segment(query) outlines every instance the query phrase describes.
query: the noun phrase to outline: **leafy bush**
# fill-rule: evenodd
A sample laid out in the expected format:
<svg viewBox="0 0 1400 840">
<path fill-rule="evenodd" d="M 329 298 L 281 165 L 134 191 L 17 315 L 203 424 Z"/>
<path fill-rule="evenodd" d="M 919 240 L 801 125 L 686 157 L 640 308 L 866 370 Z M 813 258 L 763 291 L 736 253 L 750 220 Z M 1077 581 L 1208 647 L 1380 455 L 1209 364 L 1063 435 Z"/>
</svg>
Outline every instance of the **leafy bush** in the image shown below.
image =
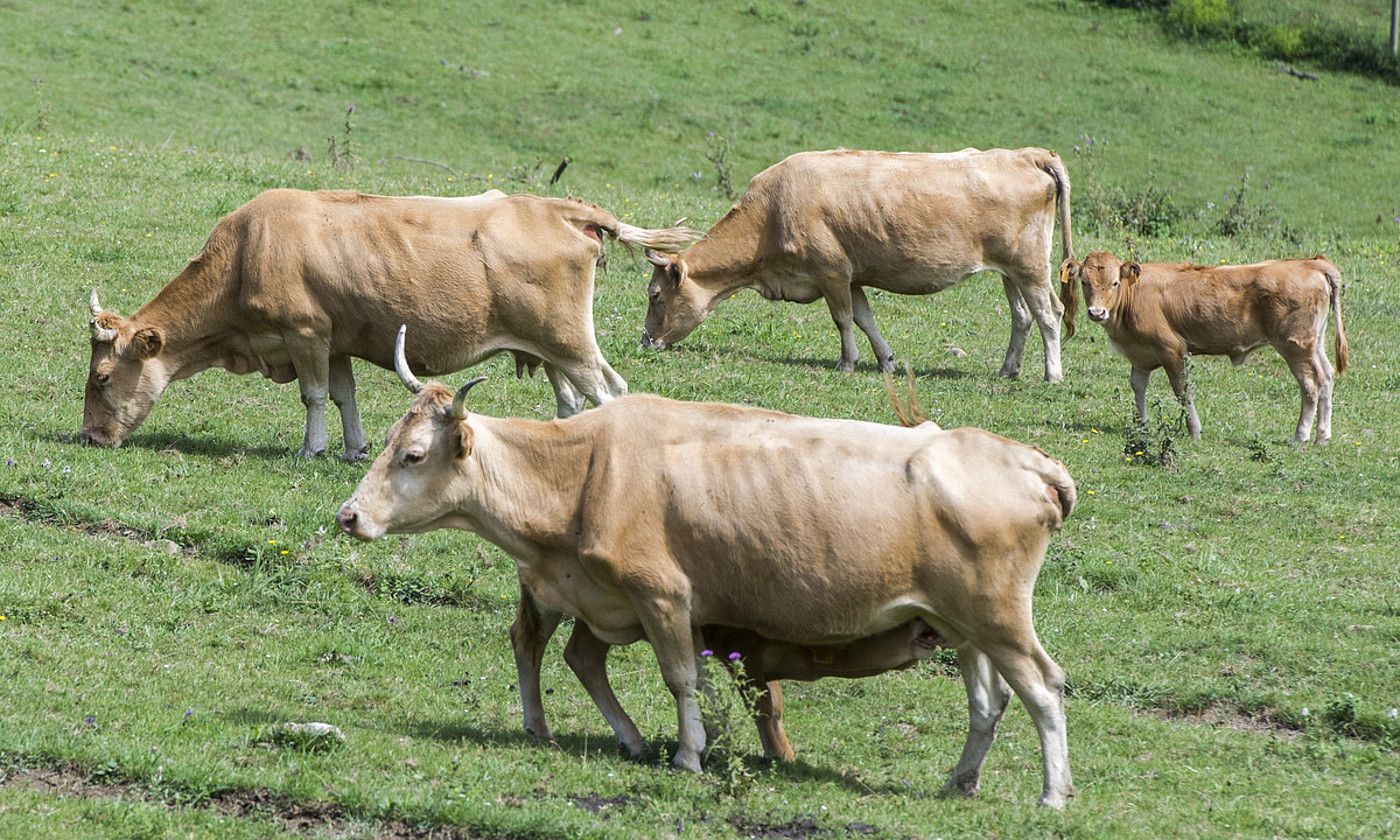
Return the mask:
<svg viewBox="0 0 1400 840">
<path fill-rule="evenodd" d="M 1166 13 L 1167 19 L 1173 28 L 1188 35 L 1227 35 L 1233 29 L 1234 15 L 1228 0 L 1173 0 L 1168 7 Z"/>
</svg>

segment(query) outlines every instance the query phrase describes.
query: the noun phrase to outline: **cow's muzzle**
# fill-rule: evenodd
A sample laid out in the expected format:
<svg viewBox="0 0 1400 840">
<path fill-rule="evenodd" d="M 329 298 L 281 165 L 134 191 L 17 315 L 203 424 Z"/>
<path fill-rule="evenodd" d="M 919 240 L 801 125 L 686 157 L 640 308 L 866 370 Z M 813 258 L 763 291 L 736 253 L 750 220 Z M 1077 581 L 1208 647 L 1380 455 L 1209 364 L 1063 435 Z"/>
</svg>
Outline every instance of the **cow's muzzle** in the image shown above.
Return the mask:
<svg viewBox="0 0 1400 840">
<path fill-rule="evenodd" d="M 1108 312 L 1106 308 L 1100 307 L 1091 307 L 1087 309 L 1087 316 L 1093 321 L 1102 323 L 1108 319 Z"/>
<path fill-rule="evenodd" d="M 80 432 L 79 439 L 83 445 L 113 448 L 120 446 L 122 440 L 95 430 L 87 430 L 85 429 Z"/>
<path fill-rule="evenodd" d="M 641 344 L 644 349 L 659 351 L 666 349 L 668 343 L 663 340 L 653 338 L 649 333 L 643 330 L 641 337 Z"/>
<path fill-rule="evenodd" d="M 337 513 L 337 522 L 342 531 L 355 538 L 366 541 L 370 541 L 382 536 L 382 530 L 376 528 L 357 512 L 352 502 L 346 502 Z"/>
</svg>

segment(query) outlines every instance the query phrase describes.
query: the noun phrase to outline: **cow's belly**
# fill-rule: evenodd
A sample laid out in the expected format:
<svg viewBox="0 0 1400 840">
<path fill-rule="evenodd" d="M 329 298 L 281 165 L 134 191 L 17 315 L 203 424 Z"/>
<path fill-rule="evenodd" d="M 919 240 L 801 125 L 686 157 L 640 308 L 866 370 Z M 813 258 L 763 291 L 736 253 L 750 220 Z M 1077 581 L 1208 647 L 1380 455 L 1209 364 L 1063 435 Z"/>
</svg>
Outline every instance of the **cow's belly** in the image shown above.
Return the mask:
<svg viewBox="0 0 1400 840">
<path fill-rule="evenodd" d="M 766 278 L 754 288 L 766 300 L 809 303 L 822 298 L 822 290 L 809 276 L 793 273 L 785 273 Z"/>
</svg>

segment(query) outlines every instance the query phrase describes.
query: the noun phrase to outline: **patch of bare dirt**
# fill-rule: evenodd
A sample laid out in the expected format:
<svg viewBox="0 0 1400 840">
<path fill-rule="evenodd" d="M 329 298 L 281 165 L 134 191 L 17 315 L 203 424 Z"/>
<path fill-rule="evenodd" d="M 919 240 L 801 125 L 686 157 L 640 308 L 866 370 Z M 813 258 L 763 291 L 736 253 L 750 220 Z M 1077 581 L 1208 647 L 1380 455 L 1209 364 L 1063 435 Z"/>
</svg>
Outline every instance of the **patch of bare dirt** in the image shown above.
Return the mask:
<svg viewBox="0 0 1400 840">
<path fill-rule="evenodd" d="M 32 522 L 95 536 L 113 536 L 129 541 L 139 543 L 148 548 L 174 555 L 197 556 L 199 552 L 194 546 L 183 545 L 173 540 L 156 537 L 145 531 L 107 518 L 99 522 L 68 522 L 56 521 L 54 517 L 29 500 L 19 497 L 0 496 L 0 516 L 12 516 Z"/>
<path fill-rule="evenodd" d="M 1274 736 L 1284 740 L 1296 740 L 1300 733 L 1298 728 L 1269 709 L 1248 713 L 1223 705 L 1214 705 L 1203 710 L 1190 712 L 1166 709 L 1145 709 L 1142 713 L 1168 721 L 1208 725 Z"/>
<path fill-rule="evenodd" d="M 788 821 L 782 822 L 769 822 L 752 818 L 740 817 L 732 817 L 727 821 L 741 836 L 748 838 L 778 838 L 782 840 L 804 840 L 824 833 L 823 829 L 810 816 L 798 816 Z"/>
<path fill-rule="evenodd" d="M 324 801 L 296 801 L 262 788 L 247 790 L 222 791 L 212 795 L 195 807 L 208 807 L 222 815 L 240 818 L 271 820 L 283 830 L 295 834 L 320 837 L 362 836 L 366 832 L 383 840 L 467 840 L 476 836 L 452 827 L 399 820 L 358 819 L 337 803 Z M 161 804 L 173 809 L 181 806 L 171 798 L 161 796 L 141 784 L 101 780 L 75 766 L 66 764 L 53 767 L 0 767 L 0 789 L 28 790 L 64 797 L 91 799 L 139 801 Z"/>
</svg>

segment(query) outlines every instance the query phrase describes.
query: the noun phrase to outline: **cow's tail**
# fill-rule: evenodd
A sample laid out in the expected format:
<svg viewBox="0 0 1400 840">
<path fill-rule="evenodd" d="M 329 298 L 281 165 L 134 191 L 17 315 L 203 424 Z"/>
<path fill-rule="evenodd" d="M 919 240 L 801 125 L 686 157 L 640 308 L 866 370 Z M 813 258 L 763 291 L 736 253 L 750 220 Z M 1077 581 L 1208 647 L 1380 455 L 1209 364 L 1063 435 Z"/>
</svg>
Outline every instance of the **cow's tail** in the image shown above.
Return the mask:
<svg viewBox="0 0 1400 840">
<path fill-rule="evenodd" d="M 1062 263 L 1074 258 L 1072 243 L 1070 193 L 1071 193 L 1069 176 L 1061 158 L 1055 152 L 1050 152 L 1048 158 L 1043 162 L 1042 166 L 1055 182 L 1056 193 L 1061 231 Z"/>
<path fill-rule="evenodd" d="M 1076 485 L 1065 466 L 1058 460 L 1037 449 L 1041 460 L 1035 468 L 1045 484 L 1046 497 L 1060 510 L 1058 520 L 1052 523 L 1052 530 L 1058 530 L 1069 516 L 1076 502 Z"/>
<path fill-rule="evenodd" d="M 1342 374 L 1348 366 L 1349 349 L 1342 322 L 1340 294 L 1342 286 L 1339 271 L 1329 261 L 1324 271 L 1329 287 L 1330 306 L 1332 313 L 1335 333 L 1334 342 L 1335 366 L 1338 375 Z"/>
<path fill-rule="evenodd" d="M 916 380 L 911 366 L 906 361 L 905 366 L 907 381 L 907 399 L 902 403 L 894 388 L 892 372 L 887 371 L 882 374 L 883 384 L 894 412 L 902 427 L 914 427 L 927 423 L 931 423 L 919 400 L 916 389 Z M 935 423 L 933 428 L 938 428 Z"/>
<path fill-rule="evenodd" d="M 586 234 L 601 240 L 603 235 L 608 235 L 628 247 L 638 246 L 666 253 L 679 253 L 702 238 L 704 234 L 678 223 L 667 228 L 651 229 L 639 227 L 621 221 L 605 210 L 582 202 L 574 202 L 575 212 L 569 214 L 572 221 Z"/>
<path fill-rule="evenodd" d="M 1072 338 L 1075 332 L 1075 318 L 1077 307 L 1077 283 L 1068 276 L 1069 264 L 1074 258 L 1072 240 L 1070 189 L 1069 177 L 1062 160 L 1055 152 L 1049 152 L 1048 157 L 1042 161 L 1042 167 L 1054 180 L 1061 233 L 1062 257 L 1057 279 L 1060 286 L 1061 299 L 1064 306 L 1064 317 L 1065 339 Z"/>
</svg>

